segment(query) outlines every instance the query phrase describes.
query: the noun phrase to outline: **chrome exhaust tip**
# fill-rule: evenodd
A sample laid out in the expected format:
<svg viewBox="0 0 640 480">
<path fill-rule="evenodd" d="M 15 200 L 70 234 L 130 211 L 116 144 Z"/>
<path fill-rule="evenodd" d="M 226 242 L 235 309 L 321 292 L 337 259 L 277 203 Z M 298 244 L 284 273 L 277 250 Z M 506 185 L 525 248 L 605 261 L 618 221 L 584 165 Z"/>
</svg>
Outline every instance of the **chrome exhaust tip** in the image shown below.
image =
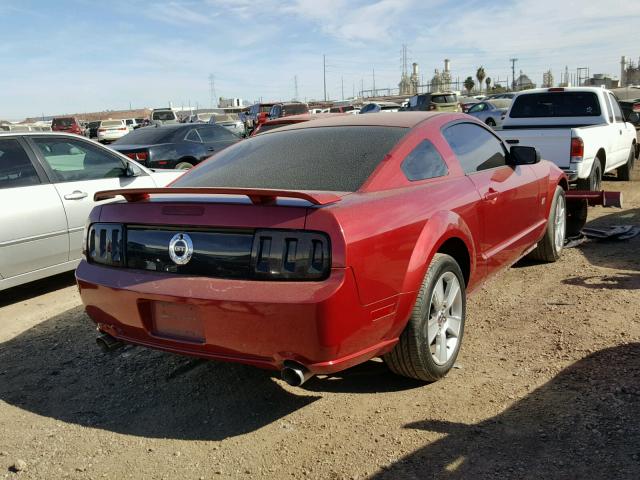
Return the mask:
<svg viewBox="0 0 640 480">
<path fill-rule="evenodd" d="M 312 377 L 314 375 L 310 372 L 302 365 L 296 362 L 290 361 L 285 361 L 284 366 L 281 371 L 281 378 L 288 384 L 295 387 L 299 387 Z"/>
<path fill-rule="evenodd" d="M 124 346 L 124 343 L 107 334 L 102 334 L 96 338 L 96 342 L 99 348 L 105 353 L 113 351 Z"/>
</svg>

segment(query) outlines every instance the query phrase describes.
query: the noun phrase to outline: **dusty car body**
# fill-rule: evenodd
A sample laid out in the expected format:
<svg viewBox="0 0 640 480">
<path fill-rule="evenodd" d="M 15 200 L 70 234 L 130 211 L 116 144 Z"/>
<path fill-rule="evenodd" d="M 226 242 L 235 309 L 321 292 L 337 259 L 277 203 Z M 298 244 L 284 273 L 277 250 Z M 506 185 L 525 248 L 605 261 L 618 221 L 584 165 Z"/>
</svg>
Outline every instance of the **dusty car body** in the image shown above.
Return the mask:
<svg viewBox="0 0 640 480">
<path fill-rule="evenodd" d="M 285 380 L 297 386 L 313 374 L 336 372 L 381 355 L 395 373 L 427 381 L 438 380 L 453 366 L 462 339 L 466 296 L 487 279 L 530 252 L 550 262 L 559 257 L 564 242 L 566 177 L 554 164 L 540 160 L 531 147 L 507 147 L 487 126 L 464 114 L 404 112 L 396 114 L 343 115 L 289 126 L 239 142 L 190 171 L 166 189 L 132 190 L 124 195 L 128 202 L 112 203 L 94 209 L 89 220 L 86 256 L 75 273 L 86 311 L 105 335 L 98 340 L 106 348 L 126 342 L 199 357 L 237 362 L 281 370 Z M 101 192 L 96 198 L 109 198 L 115 192 Z"/>
</svg>

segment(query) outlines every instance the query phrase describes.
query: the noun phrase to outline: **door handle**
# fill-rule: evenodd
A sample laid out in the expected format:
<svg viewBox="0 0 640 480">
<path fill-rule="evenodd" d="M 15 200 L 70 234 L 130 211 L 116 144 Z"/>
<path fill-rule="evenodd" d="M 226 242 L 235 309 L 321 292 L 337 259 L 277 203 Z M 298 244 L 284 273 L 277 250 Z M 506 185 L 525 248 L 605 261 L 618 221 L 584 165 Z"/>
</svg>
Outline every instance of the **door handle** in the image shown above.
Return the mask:
<svg viewBox="0 0 640 480">
<path fill-rule="evenodd" d="M 619 134 L 622 135 L 622 130 L 619 130 Z"/>
<path fill-rule="evenodd" d="M 483 200 L 491 203 L 495 203 L 499 195 L 498 191 L 492 188 L 488 188 L 490 189 L 482 196 Z"/>
<path fill-rule="evenodd" d="M 67 200 L 79 200 L 87 197 L 89 195 L 85 192 L 79 191 L 80 190 L 76 190 L 69 194 L 67 194 L 63 197 Z"/>
</svg>

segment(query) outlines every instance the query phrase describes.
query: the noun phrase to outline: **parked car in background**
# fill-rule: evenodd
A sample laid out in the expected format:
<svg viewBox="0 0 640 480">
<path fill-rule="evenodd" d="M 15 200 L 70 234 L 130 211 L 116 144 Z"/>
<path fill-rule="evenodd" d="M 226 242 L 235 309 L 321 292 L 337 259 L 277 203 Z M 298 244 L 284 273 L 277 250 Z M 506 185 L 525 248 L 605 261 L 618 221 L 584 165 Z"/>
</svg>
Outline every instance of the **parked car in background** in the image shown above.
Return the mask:
<svg viewBox="0 0 640 480">
<path fill-rule="evenodd" d="M 231 132 L 239 137 L 243 137 L 246 136 L 245 127 L 244 123 L 240 119 L 238 114 L 232 113 L 228 113 L 230 114 L 212 115 L 207 123 L 219 125 L 227 129 Z"/>
<path fill-rule="evenodd" d="M 487 100 L 498 99 L 511 99 L 511 100 L 516 96 L 516 92 L 504 92 L 506 93 L 492 94 L 486 97 Z"/>
<path fill-rule="evenodd" d="M 579 190 L 601 190 L 602 174 L 616 171 L 619 179 L 629 181 L 636 157 L 636 130 L 632 124 L 625 121 L 616 97 L 609 90 L 593 87 L 557 87 L 523 91 L 517 94 L 502 123 L 502 130 L 497 132 L 508 144 L 532 146 L 539 150 L 543 158 L 553 162 L 566 172 L 571 181 L 576 181 Z"/>
<path fill-rule="evenodd" d="M 210 112 L 206 113 L 199 113 L 188 116 L 185 122 L 183 123 L 208 123 L 211 119 L 211 118 L 216 116 L 217 114 Z"/>
<path fill-rule="evenodd" d="M 177 124 L 175 125 L 155 126 L 138 129 L 130 133 L 112 144 L 111 148 L 141 163 L 150 168 L 185 169 L 190 168 L 219 151 L 239 141 L 238 137 L 222 126 L 207 124 Z"/>
<path fill-rule="evenodd" d="M 51 130 L 55 132 L 59 132 L 70 133 L 79 135 L 83 135 L 83 130 L 78 120 L 74 117 L 58 117 L 53 119 L 51 126 Z"/>
<path fill-rule="evenodd" d="M 73 134 L 32 132 L 28 133 L 0 133 L 0 201 L 3 206 L 0 212 L 0 290 L 70 270 L 75 268 L 81 256 L 83 231 L 89 213 L 94 206 L 105 203 L 93 201 L 96 191 L 108 189 L 163 187 L 175 179 L 183 172 L 173 171 L 154 172 L 97 143 Z"/>
<path fill-rule="evenodd" d="M 344 106 L 336 106 L 332 107 L 329 109 L 329 113 L 346 113 L 351 112 L 355 110 L 359 110 L 358 108 L 352 105 L 346 105 Z"/>
<path fill-rule="evenodd" d="M 282 103 L 274 104 L 270 109 L 268 117 L 270 120 L 283 117 L 302 114 L 309 113 L 309 109 L 307 103 L 295 102 L 291 102 L 287 103 Z"/>
<path fill-rule="evenodd" d="M 245 124 L 245 129 L 249 134 L 258 124 L 267 120 L 271 107 L 276 103 L 257 103 L 249 107 L 248 111 L 243 115 L 243 120 Z"/>
<path fill-rule="evenodd" d="M 150 118 L 151 123 L 160 125 L 171 124 L 175 124 L 179 123 L 178 117 L 175 111 L 170 108 L 159 108 L 152 111 Z"/>
<path fill-rule="evenodd" d="M 126 135 L 131 131 L 125 123 L 125 120 L 117 120 L 109 119 L 100 121 L 100 124 L 97 130 L 97 140 L 101 143 L 107 143 L 112 142 Z"/>
<path fill-rule="evenodd" d="M 136 124 L 134 127 L 134 129 L 144 126 L 145 122 L 148 122 L 148 119 L 142 118 L 136 118 L 135 120 Z"/>
<path fill-rule="evenodd" d="M 627 121 L 635 125 L 636 128 L 640 128 L 640 97 L 635 99 L 625 100 L 620 100 L 619 103 L 623 113 L 623 118 Z M 632 116 L 632 112 L 638 114 L 637 116 Z"/>
<path fill-rule="evenodd" d="M 85 131 L 85 136 L 91 139 L 96 138 L 97 138 L 97 131 L 100 125 L 100 121 L 92 121 L 87 124 Z"/>
<path fill-rule="evenodd" d="M 479 102 L 478 100 L 472 97 L 458 97 L 458 101 L 462 112 L 465 113 L 474 105 L 478 104 Z"/>
<path fill-rule="evenodd" d="M 360 114 L 375 113 L 383 112 L 387 113 L 400 111 L 402 105 L 392 102 L 388 102 L 381 101 L 377 102 L 371 102 L 363 105 L 359 112 Z"/>
<path fill-rule="evenodd" d="M 136 119 L 131 118 L 129 119 L 125 119 L 125 123 L 126 125 L 129 129 L 131 131 L 139 127 L 139 126 L 137 123 Z"/>
<path fill-rule="evenodd" d="M 462 342 L 466 315 L 466 295 L 529 252 L 543 261 L 557 261 L 563 249 L 566 223 L 566 177 L 553 163 L 541 161 L 533 147 L 507 147 L 486 125 L 464 114 L 404 112 L 393 115 L 341 116 L 293 125 L 242 141 L 220 153 L 164 189 L 130 190 L 123 201 L 95 208 L 90 217 L 86 244 L 98 244 L 101 238 L 115 238 L 108 249 L 125 255 L 98 255 L 90 249 L 76 272 L 81 298 L 106 343 L 125 342 L 203 358 L 238 362 L 280 370 L 283 380 L 297 386 L 315 374 L 332 374 L 381 355 L 394 373 L 430 383 L 441 378 L 454 366 Z M 110 198 L 119 192 L 102 192 L 98 198 Z"/>
<path fill-rule="evenodd" d="M 512 101 L 508 99 L 497 99 L 495 100 L 489 100 L 480 102 L 470 107 L 466 113 L 478 119 L 491 127 L 497 127 L 501 126 L 504 117 Z"/>
<path fill-rule="evenodd" d="M 411 97 L 405 110 L 410 111 L 437 111 L 460 112 L 461 110 L 456 94 L 451 92 L 435 92 L 433 93 L 426 93 L 415 95 Z"/>
</svg>

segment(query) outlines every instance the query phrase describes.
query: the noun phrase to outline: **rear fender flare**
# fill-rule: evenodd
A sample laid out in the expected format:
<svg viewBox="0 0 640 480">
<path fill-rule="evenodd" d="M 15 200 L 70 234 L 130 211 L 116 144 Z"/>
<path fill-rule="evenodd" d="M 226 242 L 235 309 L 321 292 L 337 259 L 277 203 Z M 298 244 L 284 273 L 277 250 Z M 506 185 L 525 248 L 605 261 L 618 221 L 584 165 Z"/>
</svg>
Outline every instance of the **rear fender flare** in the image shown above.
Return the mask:
<svg viewBox="0 0 640 480">
<path fill-rule="evenodd" d="M 457 238 L 463 241 L 469 254 L 470 263 L 469 268 L 469 279 L 473 279 L 476 265 L 475 243 L 468 225 L 457 213 L 449 211 L 441 211 L 434 214 L 425 224 L 412 253 L 403 284 L 402 292 L 414 292 L 419 290 L 429 265 L 441 246 L 448 240 L 452 238 Z"/>
</svg>

